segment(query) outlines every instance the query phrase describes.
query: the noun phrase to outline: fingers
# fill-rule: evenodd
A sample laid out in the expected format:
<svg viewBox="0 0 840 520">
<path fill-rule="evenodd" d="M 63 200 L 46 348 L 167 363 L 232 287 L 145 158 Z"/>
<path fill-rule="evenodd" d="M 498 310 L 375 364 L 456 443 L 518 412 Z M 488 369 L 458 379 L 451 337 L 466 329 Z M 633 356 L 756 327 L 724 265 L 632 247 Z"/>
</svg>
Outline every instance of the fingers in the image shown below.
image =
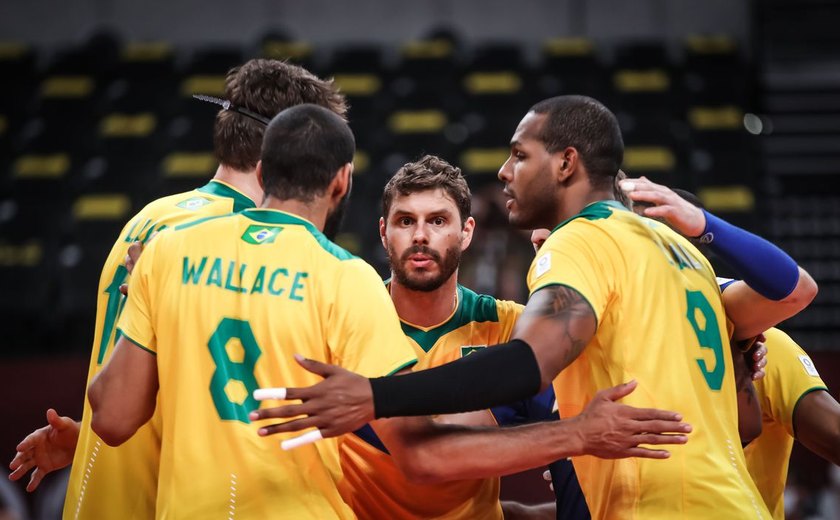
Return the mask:
<svg viewBox="0 0 840 520">
<path fill-rule="evenodd" d="M 36 467 L 32 474 L 29 482 L 25 489 L 29 492 L 32 492 L 36 490 L 46 473 L 41 470 L 41 469 Z"/>
<path fill-rule="evenodd" d="M 312 417 L 307 417 L 262 427 L 258 431 L 258 435 L 263 436 L 273 435 L 275 434 L 299 431 L 315 427 L 317 427 L 318 418 Z"/>
<path fill-rule="evenodd" d="M 295 354 L 294 357 L 297 362 L 305 369 L 310 372 L 321 376 L 325 378 L 337 372 L 337 367 L 333 365 L 322 363 L 321 362 L 306 358 L 299 354 Z"/>
<path fill-rule="evenodd" d="M 637 444 L 657 445 L 668 444 L 685 444 L 688 440 L 687 436 L 683 435 L 667 435 L 648 433 L 634 436 L 634 443 Z"/>
<path fill-rule="evenodd" d="M 629 406 L 623 406 L 624 411 L 629 412 L 629 417 L 638 421 L 681 421 L 682 417 L 680 413 L 651 408 L 637 408 Z"/>
<path fill-rule="evenodd" d="M 667 420 L 647 420 L 643 421 L 638 421 L 638 432 L 652 433 L 656 434 L 663 433 L 690 433 L 693 429 L 691 425 L 686 423 Z"/>
<path fill-rule="evenodd" d="M 623 458 L 631 457 L 655 459 L 666 459 L 670 457 L 670 453 L 665 450 L 656 450 L 638 447 L 626 449 L 623 453 Z"/>
<path fill-rule="evenodd" d="M 311 410 L 307 403 L 301 403 L 277 407 L 253 410 L 249 415 L 249 419 L 253 421 L 278 418 L 291 418 L 309 414 Z"/>
<path fill-rule="evenodd" d="M 17 481 L 35 466 L 34 461 L 26 455 L 19 452 L 17 454 L 8 467 L 13 470 L 9 475 L 9 479 L 13 481 Z"/>
<path fill-rule="evenodd" d="M 613 401 L 620 399 L 628 395 L 636 388 L 637 384 L 636 380 L 630 380 L 632 381 L 600 391 L 596 395 L 597 398 L 600 393 L 600 397 Z"/>
<path fill-rule="evenodd" d="M 274 400 L 285 400 L 287 392 L 286 393 L 286 388 L 282 387 L 276 388 L 262 388 L 254 390 L 253 395 L 254 399 L 260 401 L 271 399 Z"/>
</svg>

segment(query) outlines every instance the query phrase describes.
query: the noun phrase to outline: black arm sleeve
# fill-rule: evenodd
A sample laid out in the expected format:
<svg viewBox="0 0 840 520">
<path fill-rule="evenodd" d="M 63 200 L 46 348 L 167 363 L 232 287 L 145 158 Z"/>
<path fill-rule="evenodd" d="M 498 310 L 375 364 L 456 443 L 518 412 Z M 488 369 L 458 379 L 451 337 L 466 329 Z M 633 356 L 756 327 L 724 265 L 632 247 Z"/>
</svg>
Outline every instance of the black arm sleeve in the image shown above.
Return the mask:
<svg viewBox="0 0 840 520">
<path fill-rule="evenodd" d="M 515 340 L 476 352 L 456 361 L 434 368 L 404 375 L 375 378 L 371 379 L 376 418 L 400 416 L 415 416 L 458 413 L 479 410 L 507 404 L 533 396 L 541 389 L 541 375 L 538 363 L 530 346 L 522 340 Z"/>
</svg>

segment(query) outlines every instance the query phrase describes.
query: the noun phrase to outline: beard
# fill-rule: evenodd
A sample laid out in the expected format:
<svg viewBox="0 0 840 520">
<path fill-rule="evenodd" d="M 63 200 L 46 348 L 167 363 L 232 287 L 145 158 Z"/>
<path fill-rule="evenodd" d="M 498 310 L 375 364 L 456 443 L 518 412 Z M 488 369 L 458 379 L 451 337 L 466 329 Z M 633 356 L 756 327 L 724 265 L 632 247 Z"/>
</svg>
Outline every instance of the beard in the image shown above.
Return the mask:
<svg viewBox="0 0 840 520">
<path fill-rule="evenodd" d="M 453 245 L 445 251 L 443 257 L 436 251 L 426 246 L 415 245 L 408 248 L 400 256 L 389 243 L 388 248 L 388 260 L 394 277 L 399 284 L 411 290 L 425 292 L 430 292 L 437 289 L 453 275 L 460 265 L 461 252 L 459 244 Z M 409 268 L 404 267 L 410 256 L 418 253 L 430 257 L 439 267 L 439 272 L 436 276 L 428 277 L 416 277 Z"/>
<path fill-rule="evenodd" d="M 324 226 L 323 233 L 330 241 L 334 241 L 342 226 L 349 200 L 349 190 L 338 204 L 334 210 L 327 215 Z"/>
</svg>

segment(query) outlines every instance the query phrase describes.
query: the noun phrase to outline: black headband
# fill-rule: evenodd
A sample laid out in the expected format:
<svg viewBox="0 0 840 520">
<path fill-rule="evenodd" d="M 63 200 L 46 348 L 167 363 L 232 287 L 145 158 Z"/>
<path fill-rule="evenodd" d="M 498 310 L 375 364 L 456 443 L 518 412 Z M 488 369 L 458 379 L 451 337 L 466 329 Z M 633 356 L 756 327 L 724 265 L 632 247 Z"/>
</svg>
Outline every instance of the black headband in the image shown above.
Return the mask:
<svg viewBox="0 0 840 520">
<path fill-rule="evenodd" d="M 229 101 L 227 100 L 211 96 L 199 94 L 194 94 L 193 98 L 203 101 L 219 105 L 225 110 L 228 110 L 236 112 L 266 125 L 270 124 L 270 119 L 249 110 L 245 108 L 234 105 Z"/>
</svg>

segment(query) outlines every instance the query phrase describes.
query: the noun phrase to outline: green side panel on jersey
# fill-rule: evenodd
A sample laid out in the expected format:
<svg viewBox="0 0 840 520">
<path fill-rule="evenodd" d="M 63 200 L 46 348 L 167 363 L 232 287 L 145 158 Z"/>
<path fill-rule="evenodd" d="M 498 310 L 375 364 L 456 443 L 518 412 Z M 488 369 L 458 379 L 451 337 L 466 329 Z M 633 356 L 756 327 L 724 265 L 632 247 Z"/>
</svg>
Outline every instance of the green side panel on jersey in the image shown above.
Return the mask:
<svg viewBox="0 0 840 520">
<path fill-rule="evenodd" d="M 311 233 L 321 247 L 333 256 L 340 260 L 349 260 L 358 258 L 331 241 L 319 230 L 311 223 L 301 218 L 291 214 L 277 210 L 267 210 L 254 209 L 242 211 L 243 216 L 255 221 L 270 224 L 282 224 L 301 225 Z"/>
<path fill-rule="evenodd" d="M 438 340 L 444 335 L 472 322 L 499 322 L 496 298 L 486 295 L 480 295 L 465 287 L 458 285 L 457 289 L 459 302 L 458 308 L 450 320 L 438 327 L 425 331 L 405 323 L 401 323 L 403 332 L 417 343 L 425 352 L 429 352 Z"/>
<path fill-rule="evenodd" d="M 587 220 L 596 220 L 605 219 L 612 215 L 613 209 L 618 210 L 631 211 L 619 202 L 614 200 L 603 200 L 587 205 L 582 211 L 557 225 L 552 231 L 552 233 L 559 229 L 570 222 L 578 218 L 583 218 Z"/>
<path fill-rule="evenodd" d="M 211 180 L 208 184 L 197 189 L 196 191 L 230 198 L 234 200 L 233 208 L 233 212 L 237 213 L 250 208 L 255 208 L 255 204 L 250 198 L 222 183 Z"/>
</svg>

